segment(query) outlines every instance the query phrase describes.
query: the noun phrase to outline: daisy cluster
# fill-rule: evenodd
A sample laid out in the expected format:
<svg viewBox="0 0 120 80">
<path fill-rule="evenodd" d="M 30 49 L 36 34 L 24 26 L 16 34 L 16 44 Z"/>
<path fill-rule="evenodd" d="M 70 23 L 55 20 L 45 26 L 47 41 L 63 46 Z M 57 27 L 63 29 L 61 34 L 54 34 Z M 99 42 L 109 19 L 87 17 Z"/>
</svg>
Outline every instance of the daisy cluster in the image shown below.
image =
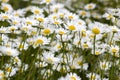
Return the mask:
<svg viewBox="0 0 120 80">
<path fill-rule="evenodd" d="M 68 9 L 68 8 L 72 7 L 68 4 L 69 1 L 70 5 L 72 0 L 67 0 L 63 3 L 56 0 L 31 0 L 31 4 L 38 4 L 36 5 L 31 5 L 21 9 L 14 9 L 8 0 L 0 0 L 0 80 L 120 80 L 120 23 L 120 9 L 111 8 L 107 8 L 103 14 L 99 14 L 99 13 L 93 10 L 97 8 L 97 6 L 95 3 L 91 3 L 85 4 L 83 9 L 79 9 L 74 12 Z M 23 0 L 24 3 L 30 0 Z M 107 22 L 103 22 L 103 20 Z"/>
</svg>

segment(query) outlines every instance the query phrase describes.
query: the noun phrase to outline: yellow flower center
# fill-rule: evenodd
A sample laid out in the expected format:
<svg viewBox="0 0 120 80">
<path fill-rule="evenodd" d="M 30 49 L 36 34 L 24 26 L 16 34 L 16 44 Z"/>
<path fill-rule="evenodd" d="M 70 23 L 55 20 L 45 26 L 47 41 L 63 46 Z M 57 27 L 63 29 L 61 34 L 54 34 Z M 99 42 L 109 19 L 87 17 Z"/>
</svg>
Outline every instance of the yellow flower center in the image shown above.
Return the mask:
<svg viewBox="0 0 120 80">
<path fill-rule="evenodd" d="M 50 29 L 45 29 L 44 28 L 43 33 L 47 35 L 50 34 L 51 30 L 50 32 Z"/>
<path fill-rule="evenodd" d="M 11 55 L 12 54 L 11 51 L 7 51 L 7 55 Z"/>
<path fill-rule="evenodd" d="M 65 34 L 65 32 L 63 31 L 59 31 L 60 36 L 61 35 Z"/>
<path fill-rule="evenodd" d="M 7 19 L 10 18 L 6 15 L 2 16 L 3 19 Z"/>
<path fill-rule="evenodd" d="M 14 26 L 15 25 L 19 23 L 16 21 L 13 22 Z"/>
<path fill-rule="evenodd" d="M 102 64 L 102 68 L 106 69 L 104 68 L 106 68 L 106 64 Z"/>
<path fill-rule="evenodd" d="M 71 65 L 71 69 L 75 69 L 76 68 L 75 65 Z"/>
<path fill-rule="evenodd" d="M 86 12 L 84 11 L 82 11 L 81 14 L 82 16 L 86 16 Z"/>
<path fill-rule="evenodd" d="M 53 63 L 53 59 L 51 58 L 49 58 L 47 59 L 48 63 L 52 63 L 51 64 Z"/>
<path fill-rule="evenodd" d="M 73 19 L 74 17 L 72 15 L 67 17 L 70 19 Z"/>
<path fill-rule="evenodd" d="M 76 62 L 81 66 L 83 65 L 83 62 L 81 61 Z"/>
<path fill-rule="evenodd" d="M 67 70 L 63 67 L 64 68 L 60 68 L 60 72 L 61 72 L 65 73 L 66 71 Z"/>
<path fill-rule="evenodd" d="M 110 19 L 114 17 L 113 16 L 109 14 L 109 15 L 106 17 Z"/>
<path fill-rule="evenodd" d="M 54 21 L 56 18 L 57 20 L 57 16 L 53 16 Z"/>
<path fill-rule="evenodd" d="M 9 67 L 7 68 L 6 69 L 7 72 L 11 72 L 13 70 Z"/>
<path fill-rule="evenodd" d="M 55 21 L 54 24 L 59 25 L 57 24 L 61 24 L 57 21 Z"/>
<path fill-rule="evenodd" d="M 58 45 L 57 48 L 60 49 L 61 47 L 61 45 Z"/>
<path fill-rule="evenodd" d="M 19 16 L 19 13 L 16 13 L 15 16 Z"/>
<path fill-rule="evenodd" d="M 91 9 L 94 7 L 92 5 L 88 5 L 88 8 Z"/>
<path fill-rule="evenodd" d="M 40 11 L 39 10 L 35 10 L 34 13 L 36 14 L 40 14 Z"/>
<path fill-rule="evenodd" d="M 80 45 L 82 43 L 79 41 L 78 40 L 77 45 Z"/>
<path fill-rule="evenodd" d="M 0 30 L 0 33 L 4 33 L 6 31 L 4 30 Z"/>
<path fill-rule="evenodd" d="M 30 25 L 32 24 L 32 22 L 28 21 L 25 22 Z"/>
<path fill-rule="evenodd" d="M 117 53 L 118 51 L 116 48 L 112 48 L 112 51 L 113 53 Z"/>
<path fill-rule="evenodd" d="M 36 44 L 43 44 L 45 42 L 41 39 L 38 39 L 36 42 Z"/>
<path fill-rule="evenodd" d="M 63 18 L 64 16 L 64 14 L 60 14 L 60 17 Z"/>
<path fill-rule="evenodd" d="M 99 55 L 100 53 L 101 52 L 97 51 L 96 50 L 95 55 Z"/>
<path fill-rule="evenodd" d="M 32 31 L 31 34 L 32 35 L 36 35 L 38 33 L 36 31 Z"/>
<path fill-rule="evenodd" d="M 76 27 L 73 25 L 71 25 L 67 27 L 71 30 L 76 30 Z"/>
<path fill-rule="evenodd" d="M 39 67 L 43 67 L 43 66 L 42 62 L 40 65 L 39 63 Z"/>
<path fill-rule="evenodd" d="M 13 31 L 16 29 L 13 27 L 11 27 L 10 30 Z"/>
<path fill-rule="evenodd" d="M 4 73 L 0 73 L 0 76 L 4 77 L 6 75 Z"/>
<path fill-rule="evenodd" d="M 100 29 L 96 27 L 95 26 L 92 30 L 93 33 L 95 34 L 99 34 L 100 33 Z"/>
<path fill-rule="evenodd" d="M 112 28 L 112 30 L 114 33 L 118 31 L 118 29 L 116 28 Z"/>
<path fill-rule="evenodd" d="M 50 3 L 52 1 L 50 0 L 46 0 L 47 3 Z"/>
<path fill-rule="evenodd" d="M 44 18 L 37 18 L 38 21 L 43 22 L 44 22 Z"/>
<path fill-rule="evenodd" d="M 6 5 L 3 9 L 4 11 L 8 11 L 9 9 Z"/>
<path fill-rule="evenodd" d="M 18 58 L 14 58 L 15 62 L 19 62 Z"/>
<path fill-rule="evenodd" d="M 84 30 L 82 30 L 82 36 L 85 37 L 86 37 L 86 31 Z"/>
<path fill-rule="evenodd" d="M 80 22 L 77 23 L 80 25 L 82 25 L 82 23 Z"/>
<path fill-rule="evenodd" d="M 8 2 L 8 0 L 2 0 L 2 2 Z"/>
<path fill-rule="evenodd" d="M 91 75 L 91 80 L 95 80 L 96 76 L 95 75 Z"/>
<path fill-rule="evenodd" d="M 23 27 L 22 30 L 27 31 L 28 31 L 28 27 Z"/>
<path fill-rule="evenodd" d="M 71 76 L 70 79 L 71 80 L 77 80 L 75 76 Z"/>
<path fill-rule="evenodd" d="M 89 47 L 88 44 L 83 44 L 84 49 L 85 48 L 88 48 Z"/>
<path fill-rule="evenodd" d="M 5 44 L 6 47 L 10 47 L 10 44 L 6 43 L 8 44 Z"/>
<path fill-rule="evenodd" d="M 54 13 L 57 13 L 58 12 L 58 8 L 55 8 L 54 11 Z"/>
<path fill-rule="evenodd" d="M 94 34 L 90 34 L 89 38 L 90 36 L 90 38 L 94 38 L 95 35 Z"/>
</svg>

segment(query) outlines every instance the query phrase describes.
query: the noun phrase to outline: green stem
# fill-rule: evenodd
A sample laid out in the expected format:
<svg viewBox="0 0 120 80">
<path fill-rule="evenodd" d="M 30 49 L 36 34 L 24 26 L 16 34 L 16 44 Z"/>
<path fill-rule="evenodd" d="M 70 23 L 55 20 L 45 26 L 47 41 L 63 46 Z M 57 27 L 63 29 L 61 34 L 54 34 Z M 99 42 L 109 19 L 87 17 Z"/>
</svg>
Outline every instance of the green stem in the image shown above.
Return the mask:
<svg viewBox="0 0 120 80">
<path fill-rule="evenodd" d="M 95 54 L 95 48 L 96 46 L 95 45 L 96 35 L 94 35 L 94 39 L 93 44 L 94 56 Z"/>
</svg>

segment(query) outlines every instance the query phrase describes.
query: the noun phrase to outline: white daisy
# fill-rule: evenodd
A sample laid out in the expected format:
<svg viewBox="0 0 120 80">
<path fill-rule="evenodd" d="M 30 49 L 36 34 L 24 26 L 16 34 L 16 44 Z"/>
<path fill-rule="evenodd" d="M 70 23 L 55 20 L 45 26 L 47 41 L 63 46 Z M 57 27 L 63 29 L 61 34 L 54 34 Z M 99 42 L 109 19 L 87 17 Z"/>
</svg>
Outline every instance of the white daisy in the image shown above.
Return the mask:
<svg viewBox="0 0 120 80">
<path fill-rule="evenodd" d="M 65 80 L 81 80 L 81 78 L 75 73 L 70 73 L 66 75 Z"/>
<path fill-rule="evenodd" d="M 0 47 L 0 51 L 5 55 L 9 56 L 13 56 L 14 57 L 19 55 L 19 53 L 16 49 L 7 47 L 1 46 Z"/>
<path fill-rule="evenodd" d="M 95 8 L 96 6 L 96 4 L 92 3 L 88 3 L 90 4 L 85 5 L 85 9 L 87 10 L 91 10 Z"/>
<path fill-rule="evenodd" d="M 50 64 L 56 64 L 60 63 L 60 59 L 56 57 L 54 57 L 54 53 L 50 52 L 45 52 L 43 53 L 44 61 Z"/>
<path fill-rule="evenodd" d="M 39 46 L 40 45 L 44 45 L 49 44 L 50 40 L 51 39 L 47 39 L 46 37 L 41 36 L 38 36 L 33 38 L 34 40 L 33 48 L 34 47 L 35 48 Z"/>
</svg>

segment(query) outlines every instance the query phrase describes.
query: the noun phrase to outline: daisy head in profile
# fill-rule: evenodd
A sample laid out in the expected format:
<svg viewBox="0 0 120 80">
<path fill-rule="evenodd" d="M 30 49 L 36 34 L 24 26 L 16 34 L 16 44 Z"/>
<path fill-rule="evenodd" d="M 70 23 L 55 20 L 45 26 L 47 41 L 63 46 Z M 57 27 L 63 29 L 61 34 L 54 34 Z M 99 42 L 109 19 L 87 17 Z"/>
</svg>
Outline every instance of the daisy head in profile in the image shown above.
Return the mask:
<svg viewBox="0 0 120 80">
<path fill-rule="evenodd" d="M 54 56 L 56 55 L 52 52 L 45 52 L 43 53 L 44 61 L 50 64 L 58 64 L 60 62 L 60 58 Z"/>
<path fill-rule="evenodd" d="M 0 19 L 1 21 L 8 20 L 11 18 L 11 15 L 7 13 L 0 13 Z"/>
<path fill-rule="evenodd" d="M 90 17 L 90 13 L 84 10 L 79 10 L 81 11 L 78 11 L 79 16 L 83 17 L 82 18 L 86 17 Z"/>
<path fill-rule="evenodd" d="M 20 54 L 19 51 L 16 51 L 18 50 L 10 47 L 1 46 L 0 48 L 0 52 L 1 51 L 3 55 L 12 56 L 14 57 L 19 55 Z"/>
<path fill-rule="evenodd" d="M 100 63 L 100 67 L 101 69 L 106 71 L 107 70 L 111 67 L 111 66 L 110 62 L 106 61 L 101 61 Z"/>
<path fill-rule="evenodd" d="M 86 75 L 90 80 L 100 80 L 100 76 L 98 74 L 94 73 L 90 73 Z"/>
<path fill-rule="evenodd" d="M 6 3 L 10 1 L 8 0 L 0 0 L 2 3 Z"/>
<path fill-rule="evenodd" d="M 65 78 L 65 80 L 81 80 L 81 78 L 75 73 L 68 73 Z"/>
<path fill-rule="evenodd" d="M 38 15 L 42 14 L 43 10 L 38 7 L 32 7 L 31 11 L 33 14 Z"/>
<path fill-rule="evenodd" d="M 44 3 L 48 5 L 49 4 L 53 2 L 55 0 L 42 0 L 41 3 L 41 4 Z"/>
<path fill-rule="evenodd" d="M 88 10 L 93 10 L 96 6 L 96 4 L 92 3 L 88 3 L 90 4 L 85 5 L 85 9 Z"/>
<path fill-rule="evenodd" d="M 38 36 L 34 38 L 34 42 L 33 47 L 35 48 L 39 46 L 40 45 L 44 45 L 49 43 L 50 41 L 50 39 L 45 38 L 47 37 L 40 36 Z"/>
</svg>

